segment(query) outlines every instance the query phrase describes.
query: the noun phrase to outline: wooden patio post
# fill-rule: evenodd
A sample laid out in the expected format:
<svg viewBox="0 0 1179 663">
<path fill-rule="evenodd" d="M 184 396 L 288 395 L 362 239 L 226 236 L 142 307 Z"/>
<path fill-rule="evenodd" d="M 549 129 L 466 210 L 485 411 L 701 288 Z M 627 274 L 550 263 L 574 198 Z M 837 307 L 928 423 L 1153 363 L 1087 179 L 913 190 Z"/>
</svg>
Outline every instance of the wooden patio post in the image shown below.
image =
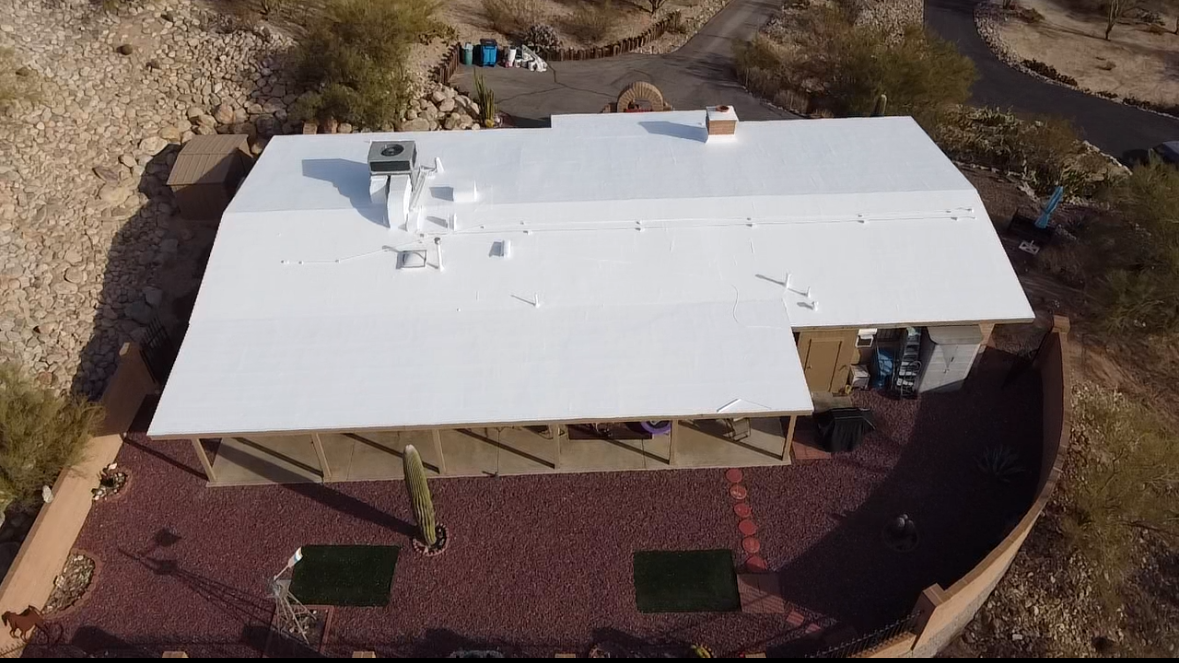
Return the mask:
<svg viewBox="0 0 1179 663">
<path fill-rule="evenodd" d="M 669 466 L 676 466 L 676 445 L 680 430 L 680 424 L 679 420 L 672 420 L 671 425 L 669 448 L 669 456 L 668 460 Z"/>
<path fill-rule="evenodd" d="M 332 481 L 332 474 L 328 463 L 326 457 L 319 434 L 312 433 L 311 437 L 313 446 L 316 452 L 320 465 L 322 478 L 324 482 Z"/>
<path fill-rule="evenodd" d="M 555 444 L 556 454 L 554 466 L 555 469 L 560 470 L 562 465 L 561 460 L 561 443 L 560 439 L 561 427 L 560 425 L 550 425 L 549 427 L 550 435 Z"/>
<path fill-rule="evenodd" d="M 205 472 L 209 483 L 216 483 L 216 477 L 212 466 L 201 442 L 198 438 L 192 438 L 191 441 L 195 452 L 198 457 Z"/>
<path fill-rule="evenodd" d="M 795 430 L 796 420 L 796 415 L 790 415 L 787 429 L 783 445 L 783 449 L 781 459 L 783 461 L 788 461 L 790 457 L 790 452 L 792 448 L 793 435 Z"/>
<path fill-rule="evenodd" d="M 438 459 L 438 471 L 440 475 L 446 475 L 446 467 L 442 449 L 440 429 L 436 428 L 432 430 L 432 436 L 436 454 Z"/>
</svg>

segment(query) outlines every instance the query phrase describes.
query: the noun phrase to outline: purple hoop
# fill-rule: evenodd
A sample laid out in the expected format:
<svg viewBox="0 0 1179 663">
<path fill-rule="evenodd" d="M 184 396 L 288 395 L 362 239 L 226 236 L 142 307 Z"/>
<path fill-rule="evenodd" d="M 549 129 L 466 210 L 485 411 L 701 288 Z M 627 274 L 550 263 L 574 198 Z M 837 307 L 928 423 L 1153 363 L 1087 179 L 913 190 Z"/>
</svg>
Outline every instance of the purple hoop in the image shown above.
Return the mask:
<svg viewBox="0 0 1179 663">
<path fill-rule="evenodd" d="M 661 435 L 670 433 L 672 426 L 671 420 L 661 420 L 659 421 L 644 421 L 640 422 L 641 427 L 647 432 L 652 435 Z"/>
</svg>

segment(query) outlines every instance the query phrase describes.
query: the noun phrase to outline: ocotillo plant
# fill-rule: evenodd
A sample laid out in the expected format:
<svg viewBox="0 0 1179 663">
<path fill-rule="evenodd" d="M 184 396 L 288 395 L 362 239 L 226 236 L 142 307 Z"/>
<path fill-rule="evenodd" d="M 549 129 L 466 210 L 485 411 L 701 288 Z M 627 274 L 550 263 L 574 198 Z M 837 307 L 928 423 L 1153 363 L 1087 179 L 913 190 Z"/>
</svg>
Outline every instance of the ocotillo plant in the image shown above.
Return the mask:
<svg viewBox="0 0 1179 663">
<path fill-rule="evenodd" d="M 885 115 L 887 104 L 887 96 L 884 94 L 880 94 L 877 98 L 871 115 L 874 117 L 880 117 Z"/>
<path fill-rule="evenodd" d="M 405 480 L 416 522 L 421 532 L 422 539 L 429 547 L 433 547 L 437 542 L 437 527 L 434 510 L 422 461 L 420 455 L 412 445 L 407 445 L 404 450 L 403 461 Z"/>
</svg>

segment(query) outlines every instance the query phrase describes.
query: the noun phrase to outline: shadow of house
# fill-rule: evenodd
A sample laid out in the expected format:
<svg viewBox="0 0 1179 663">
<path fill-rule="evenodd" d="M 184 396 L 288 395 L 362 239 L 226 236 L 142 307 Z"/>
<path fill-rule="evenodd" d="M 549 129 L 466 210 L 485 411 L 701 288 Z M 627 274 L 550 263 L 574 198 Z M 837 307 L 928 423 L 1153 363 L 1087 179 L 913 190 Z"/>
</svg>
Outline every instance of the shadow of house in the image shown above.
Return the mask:
<svg viewBox="0 0 1179 663">
<path fill-rule="evenodd" d="M 851 627 L 857 635 L 866 635 L 911 613 L 922 590 L 936 583 L 946 588 L 970 571 L 1014 527 L 1033 501 L 1041 453 L 1041 402 L 1039 374 L 1030 370 L 1005 387 L 999 386 L 1017 358 L 993 349 L 985 353 L 964 391 L 957 394 L 929 394 L 922 396 L 908 437 L 912 440 L 888 470 L 888 475 L 862 502 L 843 512 L 813 512 L 810 517 L 836 523 L 829 533 L 776 569 L 784 597 L 805 617 L 805 624 L 814 623 L 831 633 L 836 625 Z M 997 482 L 980 469 L 979 458 L 986 448 L 1005 446 L 1017 454 L 1023 470 L 1008 483 Z M 913 551 L 897 552 L 886 545 L 885 530 L 888 523 L 904 513 L 918 525 L 919 543 Z M 825 644 L 803 638 L 805 627 L 770 645 L 770 654 L 787 656 L 811 653 Z M 877 409 L 880 431 L 868 438 L 874 445 L 902 425 Z M 867 463 L 860 450 L 845 458 L 837 456 L 821 463 Z M 793 468 L 804 474 L 815 465 Z M 826 503 L 839 504 L 835 494 Z M 833 485 L 830 490 L 838 491 L 847 487 Z"/>
</svg>

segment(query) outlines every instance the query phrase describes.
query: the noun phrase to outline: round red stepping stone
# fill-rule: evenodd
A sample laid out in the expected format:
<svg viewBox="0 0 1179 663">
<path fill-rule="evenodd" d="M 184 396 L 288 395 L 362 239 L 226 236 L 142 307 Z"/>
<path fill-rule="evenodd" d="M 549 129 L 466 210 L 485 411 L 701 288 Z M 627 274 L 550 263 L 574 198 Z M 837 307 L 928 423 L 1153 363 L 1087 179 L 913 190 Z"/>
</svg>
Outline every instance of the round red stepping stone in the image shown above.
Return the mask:
<svg viewBox="0 0 1179 663">
<path fill-rule="evenodd" d="M 760 550 L 760 542 L 756 537 L 748 536 L 742 540 L 742 547 L 745 551 L 747 553 L 751 555 L 757 554 Z"/>
<path fill-rule="evenodd" d="M 768 563 L 759 555 L 752 555 L 746 559 L 746 567 L 749 572 L 759 573 L 768 571 Z"/>
<path fill-rule="evenodd" d="M 743 519 L 750 518 L 752 511 L 751 506 L 746 502 L 738 502 L 733 507 L 733 511 L 739 518 Z"/>
<path fill-rule="evenodd" d="M 747 537 L 752 536 L 757 533 L 758 529 L 757 525 L 750 518 L 739 521 L 738 528 L 741 534 Z"/>
<path fill-rule="evenodd" d="M 729 493 L 731 497 L 737 500 L 744 500 L 747 496 L 747 491 L 745 487 L 739 484 L 735 484 L 730 487 Z"/>
<path fill-rule="evenodd" d="M 733 468 L 725 471 L 725 478 L 732 484 L 740 483 L 743 479 L 743 474 L 741 470 L 737 468 Z"/>
</svg>

